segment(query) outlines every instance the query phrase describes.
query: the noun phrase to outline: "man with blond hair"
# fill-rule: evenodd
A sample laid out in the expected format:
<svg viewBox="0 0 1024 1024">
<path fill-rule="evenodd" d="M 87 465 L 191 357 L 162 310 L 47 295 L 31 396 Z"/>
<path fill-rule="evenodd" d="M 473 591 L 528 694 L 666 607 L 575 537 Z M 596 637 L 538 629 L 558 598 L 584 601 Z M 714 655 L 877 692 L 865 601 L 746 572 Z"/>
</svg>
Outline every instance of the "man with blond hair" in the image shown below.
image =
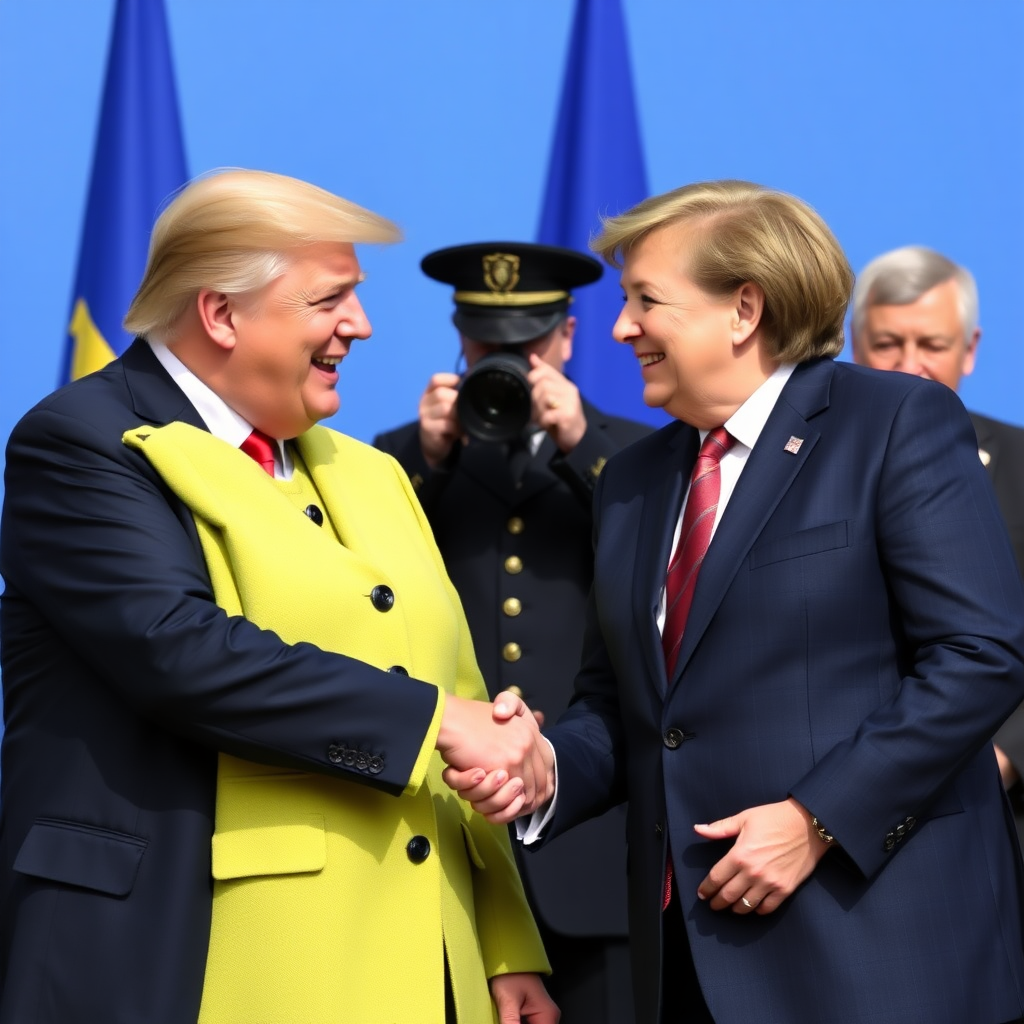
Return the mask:
<svg viewBox="0 0 1024 1024">
<path fill-rule="evenodd" d="M 608 462 L 595 494 L 595 573 L 585 642 L 572 707 L 547 734 L 556 754 L 540 809 L 504 774 L 448 771 L 448 780 L 494 821 L 537 810 L 524 838 L 544 842 L 617 801 L 629 800 L 630 920 L 638 1021 L 726 1023 L 927 1021 L 931 1024 L 1002 1024 L 1024 1016 L 1021 865 L 989 738 L 1024 695 L 1024 593 L 969 419 L 951 390 L 936 383 L 837 362 L 853 276 L 837 241 L 816 212 L 795 198 L 742 181 L 695 184 L 652 199 L 607 222 L 594 248 L 621 267 L 625 304 L 612 333 L 637 356 L 646 402 L 678 420 Z"/>
<path fill-rule="evenodd" d="M 266 172 L 227 171 L 196 180 L 175 198 L 155 225 L 145 277 L 124 323 L 139 336 L 125 354 L 101 371 L 59 390 L 26 414 L 10 436 L 0 548 L 2 657 L 5 715 L 0 833 L 0 1023 L 5 1024 L 351 1024 L 518 1020 L 554 1024 L 558 1016 L 535 973 L 548 969 L 502 827 L 489 824 L 454 797 L 441 781 L 441 767 L 510 758 L 530 780 L 546 771 L 532 717 L 494 723 L 462 610 L 404 472 L 386 455 L 316 424 L 337 411 L 339 370 L 354 341 L 371 335 L 356 289 L 363 278 L 353 243 L 394 241 L 398 231 L 389 221 L 312 185 Z"/>
</svg>

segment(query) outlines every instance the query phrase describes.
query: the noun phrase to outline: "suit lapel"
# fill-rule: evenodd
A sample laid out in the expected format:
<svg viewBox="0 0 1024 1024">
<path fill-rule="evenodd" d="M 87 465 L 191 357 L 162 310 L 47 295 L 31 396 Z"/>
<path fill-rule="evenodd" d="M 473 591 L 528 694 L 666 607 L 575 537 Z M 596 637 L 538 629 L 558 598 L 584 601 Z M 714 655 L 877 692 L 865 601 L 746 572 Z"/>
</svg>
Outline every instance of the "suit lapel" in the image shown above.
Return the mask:
<svg viewBox="0 0 1024 1024">
<path fill-rule="evenodd" d="M 701 567 L 678 658 L 673 683 L 677 682 L 747 555 L 782 498 L 805 465 L 820 438 L 820 432 L 807 421 L 827 406 L 833 364 L 831 360 L 820 360 L 797 367 L 781 394 L 748 458 Z M 801 441 L 796 452 L 786 450 L 791 438 Z"/>
<path fill-rule="evenodd" d="M 147 423 L 162 425 L 179 420 L 206 431 L 206 425 L 196 410 L 157 359 L 147 342 L 138 337 L 121 357 L 120 362 L 134 412 Z"/>
<path fill-rule="evenodd" d="M 650 678 L 655 681 L 660 694 L 664 694 L 666 686 L 665 665 L 656 616 L 669 560 L 675 525 L 678 518 L 683 496 L 699 448 L 699 435 L 696 429 L 681 423 L 665 429 L 666 444 L 663 462 L 665 470 L 645 493 L 636 548 L 633 591 L 633 611 L 636 627 L 641 638 Z"/>
</svg>

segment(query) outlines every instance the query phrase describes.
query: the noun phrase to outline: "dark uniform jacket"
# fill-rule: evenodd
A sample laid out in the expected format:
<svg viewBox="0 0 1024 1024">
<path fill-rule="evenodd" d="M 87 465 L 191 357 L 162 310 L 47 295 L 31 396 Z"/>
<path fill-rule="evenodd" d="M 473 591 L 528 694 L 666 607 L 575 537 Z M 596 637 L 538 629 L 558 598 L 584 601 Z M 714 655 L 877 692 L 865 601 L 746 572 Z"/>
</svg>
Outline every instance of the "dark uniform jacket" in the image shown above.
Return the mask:
<svg viewBox="0 0 1024 1024">
<path fill-rule="evenodd" d="M 591 493 L 607 459 L 631 442 L 651 432 L 649 426 L 606 415 L 584 401 L 587 430 L 579 445 L 564 457 L 546 435 L 516 482 L 507 447 L 499 443 L 472 442 L 456 448 L 445 466 L 432 472 L 423 458 L 416 421 L 376 437 L 374 445 L 395 456 L 406 469 L 420 497 L 451 578 L 463 602 L 483 676 L 492 695 L 517 685 L 531 708 L 543 711 L 550 724 L 568 705 L 580 659 L 586 600 L 593 576 Z M 624 816 L 620 808 L 577 829 L 541 853 L 520 859 L 535 913 L 552 931 L 568 935 L 626 935 Z"/>
<path fill-rule="evenodd" d="M 979 455 L 994 486 L 998 503 L 1008 531 L 1018 567 L 1024 578 L 1024 429 L 971 412 L 971 417 L 978 440 Z M 1024 705 L 1020 705 L 996 734 L 995 742 L 1007 755 L 1018 770 L 1024 772 Z M 1010 792 L 1019 837 L 1024 846 L 1024 784 L 1018 783 Z"/>
</svg>

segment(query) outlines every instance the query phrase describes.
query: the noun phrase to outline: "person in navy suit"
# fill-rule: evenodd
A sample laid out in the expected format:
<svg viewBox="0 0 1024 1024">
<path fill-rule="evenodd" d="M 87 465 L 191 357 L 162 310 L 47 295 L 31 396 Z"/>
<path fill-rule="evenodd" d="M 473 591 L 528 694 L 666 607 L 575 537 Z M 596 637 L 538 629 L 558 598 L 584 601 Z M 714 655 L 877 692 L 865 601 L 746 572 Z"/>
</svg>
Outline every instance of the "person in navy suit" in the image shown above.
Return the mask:
<svg viewBox="0 0 1024 1024">
<path fill-rule="evenodd" d="M 595 493 L 595 576 L 573 705 L 547 733 L 554 752 L 544 806 L 526 797 L 513 773 L 448 772 L 448 782 L 495 821 L 537 811 L 521 828 L 528 844 L 544 845 L 578 823 L 628 798 L 630 925 L 638 1022 L 774 1022 L 999 1024 L 1024 1015 L 1022 868 L 990 738 L 1024 695 L 1024 591 L 969 417 L 954 392 L 938 383 L 837 362 L 853 276 L 837 241 L 818 215 L 798 199 L 748 183 L 729 181 L 684 186 L 607 221 L 593 248 L 621 266 L 625 303 L 613 334 L 639 358 L 645 401 L 677 419 L 605 466 Z M 696 582 L 683 626 L 664 601 L 689 490 L 700 447 L 704 464 L 708 437 L 720 439 L 715 499 L 701 508 L 710 543 L 693 565 Z M 495 715 L 523 709 L 507 693 L 496 701 Z"/>
<path fill-rule="evenodd" d="M 877 256 L 860 273 L 852 296 L 851 325 L 854 361 L 881 370 L 897 370 L 938 381 L 957 391 L 963 378 L 973 371 L 981 335 L 977 286 L 971 272 L 936 251 L 922 246 L 906 246 Z M 970 415 L 977 435 L 979 457 L 993 484 L 1020 572 L 1024 577 L 1024 429 L 972 411 Z M 1020 840 L 1024 843 L 1024 704 L 1009 717 L 995 736 L 996 754 L 1004 784 L 1011 799 Z"/>
</svg>

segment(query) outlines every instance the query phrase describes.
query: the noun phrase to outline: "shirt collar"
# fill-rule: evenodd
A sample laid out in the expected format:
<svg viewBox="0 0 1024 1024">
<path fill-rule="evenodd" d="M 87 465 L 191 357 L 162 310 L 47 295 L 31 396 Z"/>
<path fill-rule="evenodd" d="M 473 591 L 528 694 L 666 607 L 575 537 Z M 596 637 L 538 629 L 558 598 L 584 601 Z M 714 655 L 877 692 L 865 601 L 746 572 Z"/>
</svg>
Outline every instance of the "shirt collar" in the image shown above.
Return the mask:
<svg viewBox="0 0 1024 1024">
<path fill-rule="evenodd" d="M 786 383 L 796 368 L 795 363 L 784 363 L 779 366 L 748 398 L 724 424 L 729 433 L 740 444 L 749 449 L 754 447 Z M 706 435 L 707 431 L 701 431 L 701 441 Z"/>
<path fill-rule="evenodd" d="M 181 362 L 164 342 L 152 339 L 146 339 L 157 359 L 198 412 L 210 433 L 234 447 L 238 448 L 253 430 L 253 425 L 236 412 L 218 395 Z M 277 459 L 282 466 L 287 466 L 285 449 L 282 441 L 277 440 Z"/>
</svg>

